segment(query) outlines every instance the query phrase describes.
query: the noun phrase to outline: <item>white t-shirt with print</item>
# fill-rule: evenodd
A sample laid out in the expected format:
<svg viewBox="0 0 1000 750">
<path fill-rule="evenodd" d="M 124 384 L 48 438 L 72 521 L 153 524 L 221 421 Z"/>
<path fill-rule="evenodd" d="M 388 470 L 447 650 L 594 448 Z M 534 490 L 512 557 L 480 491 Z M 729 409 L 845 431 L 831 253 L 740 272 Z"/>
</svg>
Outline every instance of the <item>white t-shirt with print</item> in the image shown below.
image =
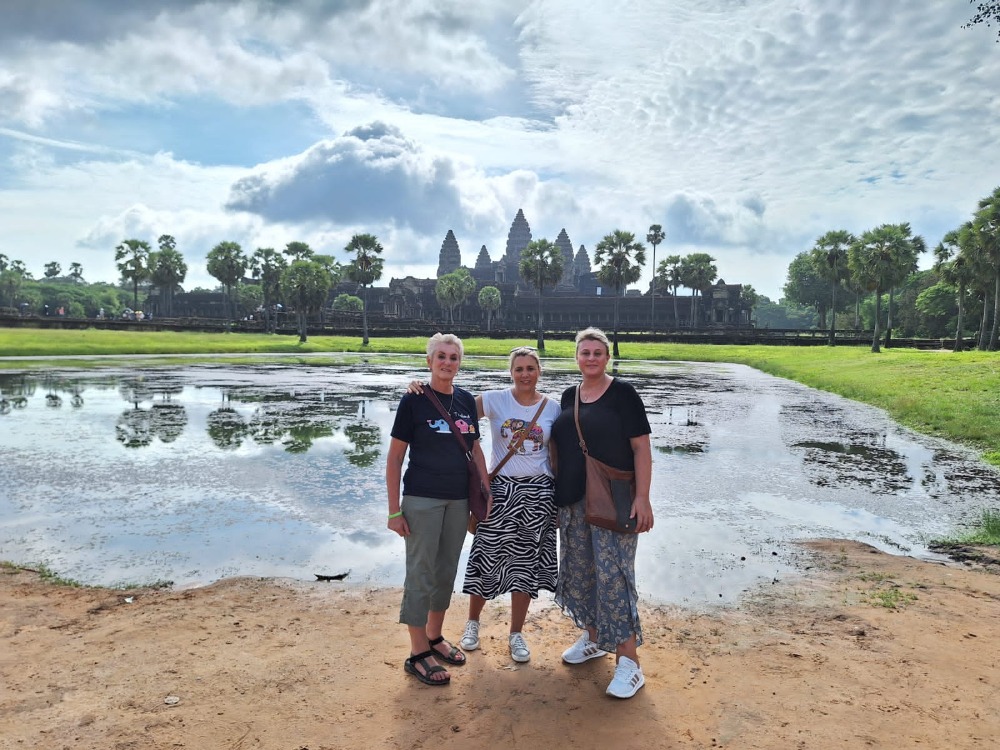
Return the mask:
<svg viewBox="0 0 1000 750">
<path fill-rule="evenodd" d="M 484 414 L 489 420 L 492 439 L 492 455 L 490 463 L 491 471 L 507 454 L 511 444 L 521 435 L 530 423 L 539 406 L 538 402 L 529 406 L 522 406 L 515 400 L 511 388 L 500 391 L 489 391 L 482 393 Z M 526 436 L 518 450 L 501 468 L 500 474 L 507 477 L 544 475 L 553 476 L 547 448 L 551 433 L 552 424 L 561 411 L 558 400 L 550 397 L 544 409 L 538 418 L 530 435 Z"/>
</svg>

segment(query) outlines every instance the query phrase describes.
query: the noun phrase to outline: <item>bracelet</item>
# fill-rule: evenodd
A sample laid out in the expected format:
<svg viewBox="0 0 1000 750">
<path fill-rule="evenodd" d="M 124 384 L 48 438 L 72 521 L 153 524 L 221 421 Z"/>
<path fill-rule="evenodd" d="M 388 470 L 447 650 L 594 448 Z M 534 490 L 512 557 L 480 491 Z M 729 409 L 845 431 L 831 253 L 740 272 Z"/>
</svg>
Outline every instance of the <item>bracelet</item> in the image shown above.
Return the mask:
<svg viewBox="0 0 1000 750">
<path fill-rule="evenodd" d="M 403 515 L 403 511 L 398 511 L 398 512 L 391 514 L 387 515 L 389 520 L 399 517 Z"/>
</svg>

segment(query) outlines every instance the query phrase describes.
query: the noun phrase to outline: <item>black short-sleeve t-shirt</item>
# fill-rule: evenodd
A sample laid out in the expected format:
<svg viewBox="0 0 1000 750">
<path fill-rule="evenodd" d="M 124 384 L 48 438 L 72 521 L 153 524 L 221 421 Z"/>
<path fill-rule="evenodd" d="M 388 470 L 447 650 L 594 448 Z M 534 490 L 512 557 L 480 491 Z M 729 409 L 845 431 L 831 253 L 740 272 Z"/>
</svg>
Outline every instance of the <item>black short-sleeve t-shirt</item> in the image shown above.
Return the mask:
<svg viewBox="0 0 1000 750">
<path fill-rule="evenodd" d="M 402 397 L 397 410 L 391 436 L 408 444 L 409 448 L 408 466 L 403 477 L 403 494 L 443 499 L 460 499 L 468 497 L 468 477 L 467 460 L 445 419 L 425 394 L 407 394 Z M 474 441 L 480 438 L 475 397 L 466 390 L 454 387 L 454 400 L 451 394 L 435 393 L 462 433 L 468 449 L 472 448 Z"/>
<path fill-rule="evenodd" d="M 580 422 L 589 452 L 593 457 L 618 469 L 634 471 L 634 460 L 630 439 L 651 432 L 644 404 L 631 383 L 615 378 L 602 397 L 593 402 L 580 404 Z M 562 411 L 553 424 L 552 439 L 556 444 L 558 460 L 555 495 L 555 503 L 559 506 L 572 505 L 583 498 L 586 481 L 584 458 L 579 444 L 574 415 L 574 407 L 577 386 L 564 390 L 561 399 Z"/>
</svg>

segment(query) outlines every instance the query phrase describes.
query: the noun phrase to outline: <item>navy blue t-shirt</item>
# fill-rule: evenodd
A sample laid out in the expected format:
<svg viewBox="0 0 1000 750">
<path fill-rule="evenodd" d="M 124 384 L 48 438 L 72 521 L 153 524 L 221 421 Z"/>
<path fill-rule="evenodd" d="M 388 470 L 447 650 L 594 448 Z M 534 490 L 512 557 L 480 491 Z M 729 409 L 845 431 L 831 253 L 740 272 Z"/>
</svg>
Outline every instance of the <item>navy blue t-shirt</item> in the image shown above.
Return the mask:
<svg viewBox="0 0 1000 750">
<path fill-rule="evenodd" d="M 629 439 L 651 433 L 644 404 L 631 383 L 615 378 L 602 397 L 593 402 L 580 404 L 580 422 L 589 452 L 594 458 L 621 470 L 634 471 L 634 457 Z M 561 398 L 562 411 L 553 424 L 552 439 L 556 443 L 558 462 L 555 493 L 555 504 L 560 507 L 574 504 L 583 498 L 586 484 L 586 472 L 584 458 L 579 442 L 574 415 L 576 385 L 564 391 Z"/>
<path fill-rule="evenodd" d="M 462 499 L 468 497 L 468 471 L 466 458 L 446 421 L 426 395 L 405 394 L 400 401 L 391 433 L 392 437 L 407 443 L 409 447 L 408 465 L 403 478 L 403 494 L 442 499 Z M 475 399 L 471 393 L 455 386 L 453 395 L 435 392 L 442 405 L 449 413 L 462 433 L 469 450 L 480 437 Z"/>
</svg>

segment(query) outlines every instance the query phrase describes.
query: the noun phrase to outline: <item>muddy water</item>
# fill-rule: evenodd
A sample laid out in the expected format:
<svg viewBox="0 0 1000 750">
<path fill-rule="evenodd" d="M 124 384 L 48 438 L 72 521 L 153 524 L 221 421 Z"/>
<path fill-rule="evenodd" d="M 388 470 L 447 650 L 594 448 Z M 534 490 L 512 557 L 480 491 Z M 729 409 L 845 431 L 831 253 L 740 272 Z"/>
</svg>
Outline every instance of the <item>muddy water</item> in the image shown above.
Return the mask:
<svg viewBox="0 0 1000 750">
<path fill-rule="evenodd" d="M 426 373 L 418 358 L 384 358 L 377 363 L 326 358 L 246 364 L 204 363 L 159 365 L 148 359 L 128 366 L 0 372 L 0 558 L 25 563 L 43 562 L 61 574 L 95 585 L 170 580 L 182 587 L 238 575 L 304 578 L 349 572 L 348 582 L 379 586 L 402 583 L 402 542 L 385 528 L 384 458 L 395 407 L 406 381 Z M 929 556 L 924 543 L 978 517 L 981 508 L 1000 506 L 1000 475 L 959 447 L 904 431 L 877 410 L 735 365 L 626 363 L 618 373 L 635 383 L 646 403 L 653 428 L 655 529 L 641 539 L 636 567 L 640 595 L 652 601 L 698 606 L 733 603 L 745 589 L 793 574 L 799 564 L 793 540 L 815 537 L 856 538 L 893 553 Z M 459 380 L 473 391 L 505 386 L 502 360 L 468 360 Z M 555 395 L 575 380 L 570 363 L 552 363 L 544 376 L 544 388 Z"/>
</svg>

